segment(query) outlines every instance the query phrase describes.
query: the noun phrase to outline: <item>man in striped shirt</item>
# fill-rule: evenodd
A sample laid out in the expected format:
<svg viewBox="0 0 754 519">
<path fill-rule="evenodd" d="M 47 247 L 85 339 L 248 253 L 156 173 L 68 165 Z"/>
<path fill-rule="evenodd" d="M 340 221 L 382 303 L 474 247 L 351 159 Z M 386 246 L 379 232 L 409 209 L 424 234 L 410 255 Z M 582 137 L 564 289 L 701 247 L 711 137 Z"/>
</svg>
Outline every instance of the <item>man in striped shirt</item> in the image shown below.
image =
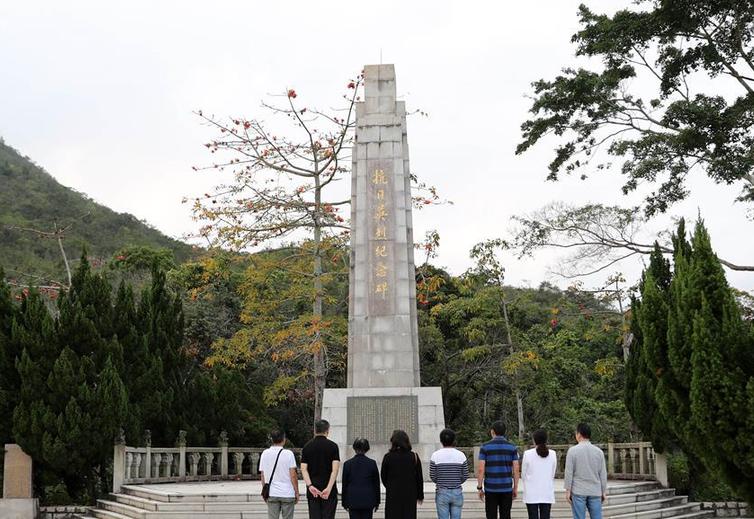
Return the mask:
<svg viewBox="0 0 754 519">
<path fill-rule="evenodd" d="M 454 448 L 456 436 L 455 431 L 448 429 L 444 429 L 439 436 L 443 448 L 434 452 L 430 460 L 430 478 L 436 485 L 436 506 L 438 519 L 460 519 L 463 505 L 463 496 L 462 485 L 468 478 L 468 467 L 466 457 L 462 452 Z"/>
<path fill-rule="evenodd" d="M 500 519 L 511 519 L 512 500 L 517 497 L 519 477 L 519 459 L 517 447 L 505 438 L 505 422 L 497 421 L 492 424 L 490 434 L 493 439 L 480 447 L 477 489 L 481 500 L 485 501 L 486 519 L 497 519 L 499 514 Z"/>
</svg>

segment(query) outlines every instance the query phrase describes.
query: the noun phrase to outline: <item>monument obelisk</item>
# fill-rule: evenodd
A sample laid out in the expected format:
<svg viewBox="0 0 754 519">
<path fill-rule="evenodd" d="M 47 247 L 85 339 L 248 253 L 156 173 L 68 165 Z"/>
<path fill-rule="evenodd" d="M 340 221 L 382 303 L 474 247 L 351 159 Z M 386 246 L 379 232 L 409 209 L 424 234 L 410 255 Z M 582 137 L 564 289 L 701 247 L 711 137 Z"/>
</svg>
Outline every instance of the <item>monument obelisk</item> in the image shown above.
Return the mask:
<svg viewBox="0 0 754 519">
<path fill-rule="evenodd" d="M 426 464 L 432 451 L 439 445 L 439 433 L 444 427 L 441 387 L 420 387 L 420 369 L 417 327 L 415 270 L 413 248 L 411 187 L 404 101 L 397 101 L 394 65 L 367 65 L 364 70 L 364 101 L 356 104 L 356 140 L 353 155 L 351 204 L 351 241 L 349 287 L 348 369 L 346 389 L 326 389 L 323 398 L 323 417 L 331 423 L 330 438 L 340 445 L 342 460 L 353 455 L 350 446 L 356 437 L 366 437 L 372 445 L 369 455 L 379 462 L 389 446 L 389 439 L 394 429 L 403 429 L 408 433 L 415 450 Z"/>
</svg>

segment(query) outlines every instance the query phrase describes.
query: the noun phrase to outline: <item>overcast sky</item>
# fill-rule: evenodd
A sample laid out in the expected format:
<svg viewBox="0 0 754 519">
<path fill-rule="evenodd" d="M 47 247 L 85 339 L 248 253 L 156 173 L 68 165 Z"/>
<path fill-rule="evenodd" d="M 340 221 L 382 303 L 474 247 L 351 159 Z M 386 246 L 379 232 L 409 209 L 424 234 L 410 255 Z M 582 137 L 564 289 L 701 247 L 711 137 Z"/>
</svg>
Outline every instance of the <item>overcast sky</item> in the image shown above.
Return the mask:
<svg viewBox="0 0 754 519">
<path fill-rule="evenodd" d="M 324 107 L 336 104 L 346 82 L 366 64 L 384 62 L 396 65 L 398 95 L 411 107 L 429 112 L 429 118 L 411 117 L 408 130 L 412 169 L 456 203 L 415 213 L 416 236 L 435 228 L 441 234 L 440 264 L 459 274 L 471 265 L 467 252 L 476 241 L 504 235 L 512 215 L 532 211 L 551 201 L 619 203 L 628 205 L 637 201 L 620 195 L 621 176 L 611 173 L 582 182 L 575 178 L 555 183 L 544 182 L 552 148 L 542 144 L 521 158 L 513 154 L 529 104 L 530 83 L 575 63 L 570 38 L 577 28 L 576 8 L 582 0 L 531 0 L 527 2 L 435 1 L 272 1 L 156 2 L 48 1 L 0 2 L 0 136 L 65 184 L 120 212 L 130 212 L 176 238 L 197 228 L 181 198 L 206 192 L 218 179 L 211 174 L 193 172 L 191 166 L 211 162 L 203 144 L 214 135 L 191 112 L 195 110 L 251 118 L 261 114 L 259 103 L 267 94 L 294 87 L 303 103 Z M 719 254 L 735 263 L 754 264 L 754 223 L 746 219 L 744 207 L 733 204 L 738 188 L 716 186 L 697 178 L 691 199 L 673 210 L 673 215 L 704 216 Z M 543 279 L 559 282 L 549 272 L 558 255 L 545 252 L 528 261 L 505 258 L 511 283 L 536 286 Z M 754 274 L 730 274 L 729 279 L 740 288 L 754 290 Z M 585 0 L 599 10 L 613 10 L 629 1 Z M 633 280 L 642 268 L 637 261 L 620 267 Z M 652 224 L 660 229 L 669 221 L 665 217 Z"/>
</svg>

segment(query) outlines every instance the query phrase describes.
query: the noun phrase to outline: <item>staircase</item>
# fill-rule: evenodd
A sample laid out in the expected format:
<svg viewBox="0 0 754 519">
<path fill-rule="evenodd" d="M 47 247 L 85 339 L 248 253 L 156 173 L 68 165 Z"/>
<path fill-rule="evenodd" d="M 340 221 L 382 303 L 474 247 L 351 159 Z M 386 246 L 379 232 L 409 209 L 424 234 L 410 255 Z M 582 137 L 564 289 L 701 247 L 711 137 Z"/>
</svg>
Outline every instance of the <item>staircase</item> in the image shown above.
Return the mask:
<svg viewBox="0 0 754 519">
<path fill-rule="evenodd" d="M 121 493 L 113 494 L 107 499 L 98 500 L 97 507 L 90 510 L 88 514 L 77 516 L 81 519 L 267 519 L 267 507 L 261 498 L 259 482 L 243 481 L 224 482 L 213 482 L 154 485 L 124 485 Z M 608 500 L 603 506 L 603 516 L 618 519 L 657 519 L 661 518 L 698 519 L 716 516 L 713 511 L 701 510 L 700 503 L 689 503 L 686 496 L 676 496 L 674 489 L 664 489 L 655 482 L 625 482 L 611 481 L 608 487 Z M 477 482 L 469 480 L 464 488 L 464 500 L 463 519 L 484 519 L 484 504 L 480 502 L 474 489 Z M 433 485 L 427 485 L 424 504 L 418 508 L 418 519 L 436 518 Z M 552 518 L 572 518 L 563 490 L 557 490 L 556 502 L 552 509 Z M 525 519 L 527 515 L 525 506 L 519 497 L 513 504 L 512 519 Z M 302 499 L 296 507 L 294 514 L 295 519 L 304 519 L 308 517 L 306 502 Z M 348 519 L 348 512 L 339 507 L 336 519 Z M 375 514 L 375 519 L 384 519 L 384 507 Z M 563 488 L 561 481 L 556 483 L 556 488 Z"/>
</svg>

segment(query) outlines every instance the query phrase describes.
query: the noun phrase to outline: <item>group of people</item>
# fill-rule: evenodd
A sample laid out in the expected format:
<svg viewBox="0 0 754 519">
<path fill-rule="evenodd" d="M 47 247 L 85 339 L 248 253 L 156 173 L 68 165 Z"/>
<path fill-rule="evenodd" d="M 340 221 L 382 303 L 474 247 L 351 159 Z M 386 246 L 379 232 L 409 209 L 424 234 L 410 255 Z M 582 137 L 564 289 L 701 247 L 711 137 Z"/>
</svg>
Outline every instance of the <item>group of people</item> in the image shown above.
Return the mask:
<svg viewBox="0 0 754 519">
<path fill-rule="evenodd" d="M 519 481 L 523 479 L 523 500 L 527 508 L 529 519 L 549 519 L 551 507 L 555 500 L 554 478 L 557 464 L 556 453 L 547 447 L 547 433 L 540 429 L 533 433 L 534 448 L 526 450 L 520 459 L 517 447 L 505 437 L 505 423 L 496 420 L 490 427 L 491 440 L 481 446 L 478 459 L 477 484 L 479 499 L 485 502 L 486 519 L 510 519 L 512 503 L 518 497 Z M 350 519 L 371 519 L 381 504 L 381 483 L 385 488 L 385 519 L 417 519 L 417 506 L 422 505 L 424 498 L 424 479 L 421 459 L 412 449 L 408 433 L 396 429 L 390 439 L 391 449 L 384 455 L 379 471 L 376 461 L 366 456 L 371 446 L 366 438 L 357 438 L 353 443 L 354 456 L 343 464 L 341 504 L 349 513 Z M 575 519 L 584 519 L 587 509 L 591 519 L 602 519 L 602 503 L 606 500 L 607 473 L 603 451 L 590 443 L 591 432 L 589 426 L 582 423 L 577 426 L 575 436 L 578 443 L 569 449 L 566 458 L 564 483 L 566 495 Z M 329 423 L 324 419 L 315 423 L 315 437 L 303 447 L 301 458 L 301 471 L 306 488 L 309 519 L 334 519 L 338 498 L 337 477 L 341 466 L 338 445 L 328 439 Z M 430 479 L 436 484 L 435 501 L 438 519 L 460 519 L 464 500 L 463 485 L 470 475 L 466 455 L 455 448 L 456 433 L 446 428 L 440 435 L 441 448 L 432 454 L 429 465 Z M 273 446 L 263 452 L 259 463 L 263 485 L 268 485 L 267 503 L 269 519 L 291 519 L 299 494 L 296 460 L 292 452 L 283 448 L 286 440 L 283 431 L 275 430 L 271 435 Z"/>
</svg>

